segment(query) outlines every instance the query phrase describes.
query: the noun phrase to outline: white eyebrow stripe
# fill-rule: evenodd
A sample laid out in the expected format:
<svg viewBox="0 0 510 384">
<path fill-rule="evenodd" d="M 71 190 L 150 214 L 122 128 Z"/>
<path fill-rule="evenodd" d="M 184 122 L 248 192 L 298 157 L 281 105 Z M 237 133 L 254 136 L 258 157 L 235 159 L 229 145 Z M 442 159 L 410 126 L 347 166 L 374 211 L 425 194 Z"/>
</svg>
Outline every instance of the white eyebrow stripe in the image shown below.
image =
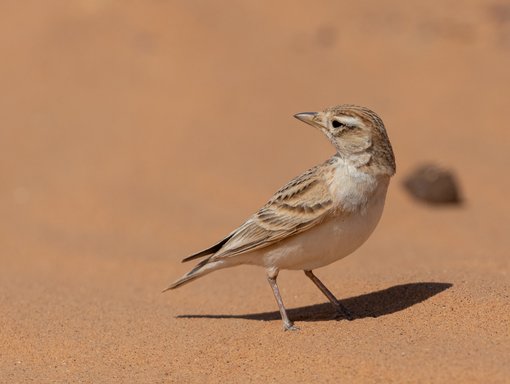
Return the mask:
<svg viewBox="0 0 510 384">
<path fill-rule="evenodd" d="M 339 121 L 343 124 L 347 126 L 359 126 L 360 124 L 360 120 L 356 117 L 344 116 L 340 116 L 336 118 Z"/>
</svg>

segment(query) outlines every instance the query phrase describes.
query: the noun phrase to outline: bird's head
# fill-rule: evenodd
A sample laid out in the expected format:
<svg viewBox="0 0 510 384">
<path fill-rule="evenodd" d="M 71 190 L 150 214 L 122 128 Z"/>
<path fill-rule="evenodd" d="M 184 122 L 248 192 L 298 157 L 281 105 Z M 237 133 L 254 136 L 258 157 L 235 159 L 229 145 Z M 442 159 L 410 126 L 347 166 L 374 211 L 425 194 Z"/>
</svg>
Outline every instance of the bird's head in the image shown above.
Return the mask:
<svg viewBox="0 0 510 384">
<path fill-rule="evenodd" d="M 344 159 L 348 159 L 360 166 L 367 166 L 378 172 L 393 175 L 396 169 L 393 151 L 382 120 L 376 113 L 364 107 L 349 105 L 339 105 L 320 112 L 304 112 L 293 115 L 298 119 L 307 123 L 321 130 L 335 147 L 340 157 Z"/>
</svg>

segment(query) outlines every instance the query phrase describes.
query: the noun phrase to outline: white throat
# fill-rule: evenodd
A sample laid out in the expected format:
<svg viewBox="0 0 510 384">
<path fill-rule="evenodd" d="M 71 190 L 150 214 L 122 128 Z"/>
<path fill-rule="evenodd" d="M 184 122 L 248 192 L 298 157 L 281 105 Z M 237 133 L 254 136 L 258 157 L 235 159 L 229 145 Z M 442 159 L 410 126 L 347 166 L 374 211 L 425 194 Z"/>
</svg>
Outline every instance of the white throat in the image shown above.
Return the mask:
<svg viewBox="0 0 510 384">
<path fill-rule="evenodd" d="M 371 156 L 367 154 L 363 154 L 346 159 L 338 157 L 336 158 L 335 169 L 333 176 L 329 184 L 330 191 L 334 197 L 335 201 L 343 211 L 355 212 L 359 210 L 364 211 L 368 202 L 381 186 L 385 193 L 389 183 L 389 179 L 383 181 L 381 177 L 369 174 L 360 170 L 360 161 L 365 159 L 359 157 Z"/>
</svg>

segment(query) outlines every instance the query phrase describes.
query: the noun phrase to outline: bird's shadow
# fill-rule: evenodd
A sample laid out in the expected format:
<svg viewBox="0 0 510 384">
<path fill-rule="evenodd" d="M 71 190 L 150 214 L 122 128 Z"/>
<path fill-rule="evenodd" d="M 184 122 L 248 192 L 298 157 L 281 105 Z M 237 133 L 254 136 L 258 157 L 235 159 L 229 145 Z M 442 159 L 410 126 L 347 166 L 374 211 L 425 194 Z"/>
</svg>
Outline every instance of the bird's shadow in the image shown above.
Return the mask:
<svg viewBox="0 0 510 384">
<path fill-rule="evenodd" d="M 452 283 L 422 282 L 398 285 L 382 290 L 340 300 L 343 305 L 350 311 L 353 319 L 361 319 L 369 317 L 377 317 L 394 313 L 403 310 L 428 299 L 451 287 Z M 343 318 L 335 318 L 333 309 L 330 303 L 325 303 L 289 309 L 288 314 L 291 319 L 297 321 L 324 321 Z M 229 318 L 268 321 L 281 319 L 279 311 L 257 313 L 233 315 L 229 314 L 188 314 L 175 316 L 178 318 L 204 318 L 225 319 Z"/>
</svg>

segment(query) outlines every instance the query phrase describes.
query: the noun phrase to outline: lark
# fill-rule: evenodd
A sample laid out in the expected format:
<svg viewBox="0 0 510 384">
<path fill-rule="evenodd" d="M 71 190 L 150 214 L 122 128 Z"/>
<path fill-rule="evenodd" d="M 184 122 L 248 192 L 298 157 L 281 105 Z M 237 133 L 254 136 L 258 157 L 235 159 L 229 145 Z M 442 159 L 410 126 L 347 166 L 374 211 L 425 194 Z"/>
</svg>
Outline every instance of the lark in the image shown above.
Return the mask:
<svg viewBox="0 0 510 384">
<path fill-rule="evenodd" d="M 195 267 L 165 290 L 174 289 L 216 270 L 246 264 L 264 267 L 281 315 L 285 331 L 298 329 L 289 318 L 281 297 L 277 283 L 277 276 L 281 270 L 302 270 L 331 302 L 338 315 L 352 319 L 351 314 L 315 275 L 312 270 L 328 265 L 349 255 L 361 246 L 371 235 L 378 223 L 382 214 L 390 178 L 395 174 L 396 166 L 393 151 L 383 122 L 377 114 L 367 108 L 353 105 L 339 105 L 320 112 L 297 113 L 295 117 L 324 133 L 336 150 L 335 154 L 325 162 L 308 170 L 285 185 L 257 212 L 218 243 L 202 251 L 185 258 L 183 262 L 204 258 Z"/>
</svg>

